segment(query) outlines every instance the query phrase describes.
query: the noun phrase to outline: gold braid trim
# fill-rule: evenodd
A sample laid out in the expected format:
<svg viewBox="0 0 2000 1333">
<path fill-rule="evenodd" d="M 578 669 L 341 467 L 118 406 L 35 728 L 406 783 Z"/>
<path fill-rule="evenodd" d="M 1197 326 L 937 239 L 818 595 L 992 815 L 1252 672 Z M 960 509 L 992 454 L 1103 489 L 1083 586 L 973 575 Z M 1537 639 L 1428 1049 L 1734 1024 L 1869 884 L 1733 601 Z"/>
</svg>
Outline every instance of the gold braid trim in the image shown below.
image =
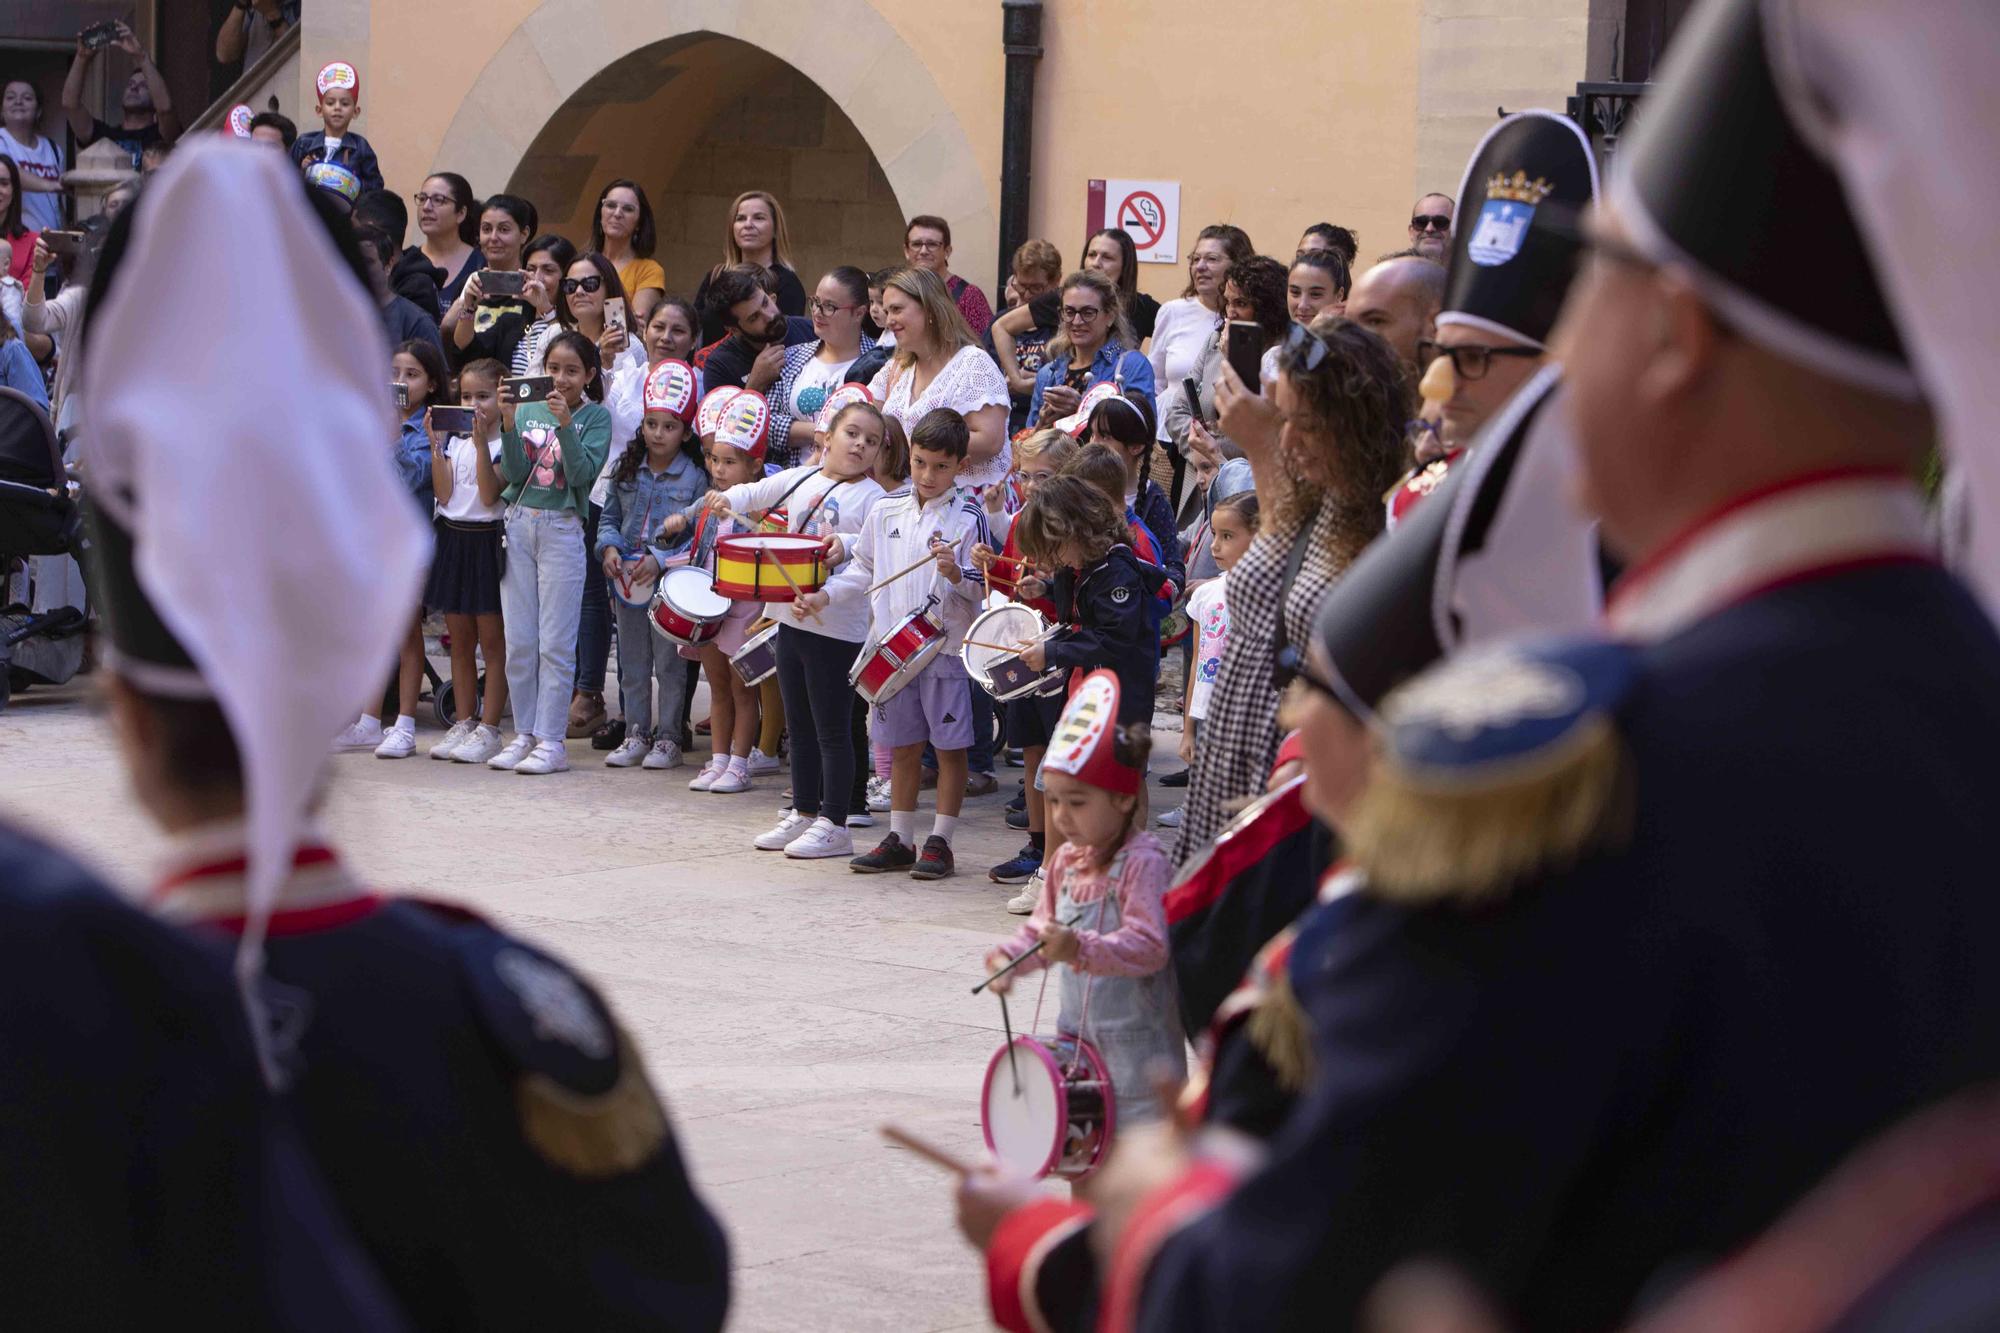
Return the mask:
<svg viewBox="0 0 2000 1333">
<path fill-rule="evenodd" d="M 516 1099 L 525 1136 L 535 1151 L 550 1163 L 583 1178 L 600 1179 L 628 1173 L 649 1160 L 659 1149 L 667 1132 L 666 1117 L 630 1037 L 622 1028 L 618 1029 L 619 1076 L 612 1088 L 600 1095 L 578 1095 L 540 1073 L 524 1073 L 516 1084 Z"/>
<path fill-rule="evenodd" d="M 1281 1088 L 1295 1094 L 1303 1090 L 1311 1076 L 1314 1066 L 1310 1022 L 1289 982 L 1288 968 L 1278 970 L 1268 983 L 1266 992 L 1247 1020 L 1247 1035 L 1272 1069 Z"/>
</svg>

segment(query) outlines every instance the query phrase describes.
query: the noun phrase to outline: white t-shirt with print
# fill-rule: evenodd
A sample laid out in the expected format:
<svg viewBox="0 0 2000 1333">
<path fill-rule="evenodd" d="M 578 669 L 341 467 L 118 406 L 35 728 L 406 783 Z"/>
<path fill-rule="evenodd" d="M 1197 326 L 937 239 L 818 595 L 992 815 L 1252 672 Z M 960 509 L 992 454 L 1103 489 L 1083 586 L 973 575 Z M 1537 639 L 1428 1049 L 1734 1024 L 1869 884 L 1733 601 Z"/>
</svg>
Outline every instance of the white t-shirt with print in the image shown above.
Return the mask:
<svg viewBox="0 0 2000 1333">
<path fill-rule="evenodd" d="M 1226 574 L 1198 586 L 1190 596 L 1186 610 L 1196 637 L 1193 659 L 1193 682 L 1188 703 L 1188 716 L 1198 721 L 1206 718 L 1208 704 L 1227 647 L 1229 620 L 1225 594 Z"/>
<path fill-rule="evenodd" d="M 13 137 L 4 127 L 0 125 L 0 153 L 13 158 L 24 176 L 30 175 L 47 182 L 59 184 L 64 171 L 63 151 L 46 135 L 39 136 L 39 145 L 31 148 Z M 60 230 L 62 222 L 62 194 L 24 191 L 22 202 L 23 223 L 32 231 Z"/>
<path fill-rule="evenodd" d="M 446 453 L 451 466 L 452 485 L 450 498 L 437 504 L 439 517 L 462 522 L 487 522 L 503 517 L 505 506 L 504 500 L 485 506 L 479 498 L 476 456 L 471 436 L 453 434 L 446 442 Z M 488 445 L 490 458 L 495 462 L 497 472 L 502 452 L 502 442 L 497 435 Z"/>
</svg>

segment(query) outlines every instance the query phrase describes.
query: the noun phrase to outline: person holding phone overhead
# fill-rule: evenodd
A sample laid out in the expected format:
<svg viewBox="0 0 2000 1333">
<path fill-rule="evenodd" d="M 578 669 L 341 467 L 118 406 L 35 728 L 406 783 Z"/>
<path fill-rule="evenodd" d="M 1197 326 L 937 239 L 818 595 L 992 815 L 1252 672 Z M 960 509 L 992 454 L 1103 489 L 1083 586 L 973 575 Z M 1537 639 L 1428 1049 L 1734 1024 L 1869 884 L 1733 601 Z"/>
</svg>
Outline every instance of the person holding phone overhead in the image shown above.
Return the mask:
<svg viewBox="0 0 2000 1333">
<path fill-rule="evenodd" d="M 93 42 L 89 30 L 79 36 L 76 53 L 61 94 L 61 102 L 79 151 L 101 140 L 110 138 L 130 153 L 133 171 L 139 170 L 141 157 L 147 146 L 173 142 L 181 133 L 165 80 L 127 23 L 115 22 L 106 42 Z M 121 121 L 115 126 L 93 116 L 84 106 L 84 84 L 90 66 L 106 46 L 116 46 L 134 62 L 120 95 Z"/>
<path fill-rule="evenodd" d="M 1048 358 L 1036 377 L 1036 386 L 1029 405 L 1029 421 L 1037 428 L 1049 428 L 1076 412 L 1085 390 L 1107 381 L 1144 398 L 1150 408 L 1154 406 L 1155 388 L 1152 363 L 1138 350 L 1117 287 L 1099 271 L 1085 269 L 1071 274 L 1062 284 L 1061 328 L 1048 344 Z"/>
<path fill-rule="evenodd" d="M 1275 373 L 1276 347 L 1292 324 L 1287 305 L 1289 272 L 1283 263 L 1267 256 L 1253 255 L 1230 264 L 1222 283 L 1223 318 L 1204 347 L 1193 379 L 1198 391 L 1191 402 L 1185 392 L 1175 395 L 1167 414 L 1167 432 L 1175 447 L 1189 458 L 1208 458 L 1214 465 L 1244 453 L 1217 427 L 1216 385 L 1227 354 L 1230 323 L 1255 325 L 1256 334 L 1239 334 L 1237 338 L 1252 338 L 1258 358 L 1256 375 L 1239 377 L 1248 392 L 1263 393 L 1263 382 Z"/>
</svg>

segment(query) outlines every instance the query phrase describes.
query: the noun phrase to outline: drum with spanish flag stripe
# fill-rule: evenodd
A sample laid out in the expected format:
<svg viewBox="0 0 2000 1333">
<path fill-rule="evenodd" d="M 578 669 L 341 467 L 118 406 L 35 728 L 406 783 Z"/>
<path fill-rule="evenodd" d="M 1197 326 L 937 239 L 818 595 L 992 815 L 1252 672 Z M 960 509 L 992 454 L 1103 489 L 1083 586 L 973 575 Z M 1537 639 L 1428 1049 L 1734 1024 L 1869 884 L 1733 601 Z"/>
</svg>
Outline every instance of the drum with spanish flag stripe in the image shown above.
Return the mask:
<svg viewBox="0 0 2000 1333">
<path fill-rule="evenodd" d="M 783 533 L 777 534 L 752 533 L 722 537 L 715 543 L 715 591 L 732 600 L 781 603 L 794 601 L 800 594 L 819 590 L 828 578 L 824 539 L 804 534 Z"/>
</svg>

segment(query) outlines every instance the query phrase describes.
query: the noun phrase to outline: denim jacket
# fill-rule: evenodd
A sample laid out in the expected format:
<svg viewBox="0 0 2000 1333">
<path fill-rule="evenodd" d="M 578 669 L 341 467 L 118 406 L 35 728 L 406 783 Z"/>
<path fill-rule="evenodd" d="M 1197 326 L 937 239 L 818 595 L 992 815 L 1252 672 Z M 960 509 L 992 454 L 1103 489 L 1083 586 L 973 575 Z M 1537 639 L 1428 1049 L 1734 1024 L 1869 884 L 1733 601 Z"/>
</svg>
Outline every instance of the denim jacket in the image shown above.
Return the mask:
<svg viewBox="0 0 2000 1333">
<path fill-rule="evenodd" d="M 1088 374 L 1085 390 L 1102 382 L 1122 380 L 1123 389 L 1140 391 L 1157 414 L 1153 368 L 1149 359 L 1142 353 L 1125 349 L 1114 338 L 1107 341 L 1094 358 Z M 1037 373 L 1028 411 L 1027 423 L 1032 429 L 1038 421 L 1043 398 L 1047 389 L 1064 383 L 1070 369 L 1070 357 L 1064 354 L 1050 357 Z"/>
<path fill-rule="evenodd" d="M 425 423 L 425 409 L 419 408 L 402 423 L 395 459 L 400 478 L 422 507 L 421 511 L 428 520 L 435 508 L 435 492 L 432 471 L 432 449 Z"/>
<path fill-rule="evenodd" d="M 610 485 L 598 527 L 598 537 L 594 557 L 601 561 L 605 549 L 616 549 L 626 560 L 638 559 L 642 547 L 650 547 L 658 559 L 687 548 L 692 525 L 671 542 L 661 543 L 652 539 L 669 516 L 683 512 L 710 488 L 706 471 L 684 452 L 677 451 L 665 472 L 656 474 L 642 461 L 633 480 Z M 635 442 L 631 447 L 643 450 L 644 445 Z"/>
</svg>

